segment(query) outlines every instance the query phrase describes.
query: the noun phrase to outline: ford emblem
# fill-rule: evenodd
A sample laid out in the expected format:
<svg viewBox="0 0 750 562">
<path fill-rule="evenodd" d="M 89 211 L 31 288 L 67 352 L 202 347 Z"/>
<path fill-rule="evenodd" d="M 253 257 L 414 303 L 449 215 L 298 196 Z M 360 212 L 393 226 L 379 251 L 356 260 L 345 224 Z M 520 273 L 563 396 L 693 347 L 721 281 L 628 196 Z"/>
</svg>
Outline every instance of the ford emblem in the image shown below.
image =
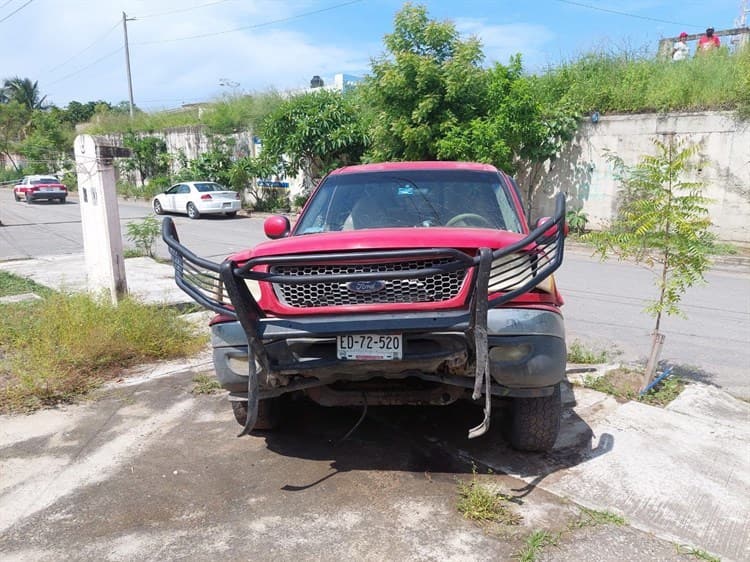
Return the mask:
<svg viewBox="0 0 750 562">
<path fill-rule="evenodd" d="M 359 294 L 370 294 L 378 292 L 382 290 L 386 287 L 386 283 L 383 281 L 377 280 L 367 281 L 354 281 L 347 283 L 346 287 L 351 292 Z"/>
</svg>

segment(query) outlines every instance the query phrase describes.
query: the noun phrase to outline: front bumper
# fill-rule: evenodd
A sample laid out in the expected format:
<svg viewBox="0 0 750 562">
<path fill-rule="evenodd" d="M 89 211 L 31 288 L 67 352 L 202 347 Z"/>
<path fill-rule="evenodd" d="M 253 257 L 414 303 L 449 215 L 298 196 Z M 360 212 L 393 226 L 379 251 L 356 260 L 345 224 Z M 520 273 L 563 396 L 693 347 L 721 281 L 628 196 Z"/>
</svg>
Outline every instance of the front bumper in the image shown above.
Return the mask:
<svg viewBox="0 0 750 562">
<path fill-rule="evenodd" d="M 267 325 L 261 339 L 269 357 L 268 371 L 261 374 L 260 387 L 261 397 L 276 396 L 298 388 L 292 381 L 306 381 L 326 385 L 340 381 L 359 382 L 377 377 L 388 379 L 420 378 L 431 381 L 438 379 L 445 384 L 466 387 L 473 383 L 472 342 L 466 334 L 470 322 L 466 314 L 452 313 L 437 316 L 433 313 L 398 316 L 371 315 L 330 317 L 316 320 L 283 320 Z M 566 360 L 565 334 L 561 315 L 548 310 L 501 308 L 488 310 L 488 341 L 490 374 L 497 385 L 493 385 L 494 394 L 504 396 L 528 395 L 530 390 L 550 387 L 563 380 Z M 218 379 L 224 389 L 234 393 L 246 391 L 248 372 L 248 346 L 245 332 L 238 321 L 214 323 L 211 330 L 214 362 Z M 404 354 L 402 360 L 374 361 L 341 360 L 336 357 L 336 335 L 361 332 L 363 326 L 376 333 L 404 333 Z"/>
</svg>

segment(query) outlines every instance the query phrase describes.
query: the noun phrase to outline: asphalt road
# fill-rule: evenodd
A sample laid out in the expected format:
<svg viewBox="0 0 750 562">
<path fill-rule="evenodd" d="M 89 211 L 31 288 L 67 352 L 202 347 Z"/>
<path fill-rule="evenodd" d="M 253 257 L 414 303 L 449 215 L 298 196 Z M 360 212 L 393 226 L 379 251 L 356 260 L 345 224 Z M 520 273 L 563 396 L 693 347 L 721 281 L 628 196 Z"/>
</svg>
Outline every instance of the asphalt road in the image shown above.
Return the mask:
<svg viewBox="0 0 750 562">
<path fill-rule="evenodd" d="M 713 270 L 706 276 L 707 284 L 689 289 L 682 304 L 687 318 L 669 317 L 662 320 L 662 331 L 668 336 L 662 354 L 663 366 L 672 365 L 675 371 L 705 382 L 717 385 L 737 396 L 750 400 L 750 268 L 736 268 L 732 270 Z M 644 268 L 627 263 L 602 262 L 580 251 L 568 251 L 564 264 L 556 277 L 566 300 L 564 310 L 569 342 L 579 339 L 587 348 L 607 351 L 613 358 L 623 361 L 645 361 L 649 353 L 654 320 L 643 310 L 656 293 L 651 273 Z M 14 202 L 9 188 L 0 191 L 0 260 L 21 259 L 40 256 L 82 252 L 79 206 L 72 196 L 65 205 L 43 202 L 31 205 Z M 196 221 L 180 215 L 173 215 L 181 240 L 199 255 L 219 261 L 229 254 L 264 241 L 261 217 L 209 217 Z M 119 207 L 125 245 L 129 246 L 126 230 L 128 222 L 141 220 L 151 213 L 149 203 L 122 201 Z M 165 245 L 159 239 L 156 253 L 163 258 L 168 256 Z"/>
</svg>

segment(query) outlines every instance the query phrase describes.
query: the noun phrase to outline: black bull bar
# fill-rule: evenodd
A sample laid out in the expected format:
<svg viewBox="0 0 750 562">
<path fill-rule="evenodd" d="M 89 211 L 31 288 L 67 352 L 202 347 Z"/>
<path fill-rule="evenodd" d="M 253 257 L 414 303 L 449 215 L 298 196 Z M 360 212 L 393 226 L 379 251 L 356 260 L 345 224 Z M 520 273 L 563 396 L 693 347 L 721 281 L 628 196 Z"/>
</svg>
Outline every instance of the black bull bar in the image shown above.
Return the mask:
<svg viewBox="0 0 750 562">
<path fill-rule="evenodd" d="M 246 285 L 247 280 L 284 284 L 306 284 L 398 279 L 416 279 L 463 270 L 472 284 L 467 311 L 469 342 L 473 341 L 476 364 L 473 399 L 478 400 L 485 393 L 484 419 L 481 424 L 469 430 L 469 439 L 484 434 L 490 426 L 491 401 L 487 330 L 488 310 L 502 305 L 533 288 L 559 268 L 563 261 L 565 228 L 565 199 L 562 193 L 557 195 L 554 215 L 517 242 L 499 249 L 480 248 L 475 256 L 450 248 L 413 249 L 380 251 L 355 251 L 258 257 L 239 264 L 227 258 L 220 264 L 200 257 L 181 244 L 173 220 L 167 216 L 162 222 L 162 236 L 169 249 L 174 267 L 176 284 L 202 306 L 239 321 L 246 335 L 249 347 L 249 364 L 247 423 L 240 435 L 250 433 L 257 419 L 259 394 L 257 361 L 266 373 L 271 372 L 270 360 L 263 344 L 263 335 L 290 324 L 289 320 L 266 316 Z M 351 263 L 374 260 L 384 262 L 428 258 L 449 258 L 441 263 L 422 268 L 397 271 L 295 276 L 255 270 L 264 266 Z M 337 329 L 328 322 L 323 333 L 309 335 L 329 336 L 336 335 Z M 349 323 L 340 332 L 353 333 Z M 360 330 L 365 333 L 369 327 L 366 323 Z M 433 330 L 437 327 L 431 322 L 429 329 Z"/>
</svg>

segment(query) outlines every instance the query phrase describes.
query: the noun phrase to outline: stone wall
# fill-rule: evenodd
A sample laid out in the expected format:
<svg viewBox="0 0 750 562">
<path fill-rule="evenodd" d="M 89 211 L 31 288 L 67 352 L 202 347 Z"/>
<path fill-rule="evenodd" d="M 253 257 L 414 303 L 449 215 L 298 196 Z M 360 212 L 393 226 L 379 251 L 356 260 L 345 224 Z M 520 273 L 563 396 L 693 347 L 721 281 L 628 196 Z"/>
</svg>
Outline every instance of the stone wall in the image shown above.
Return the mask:
<svg viewBox="0 0 750 562">
<path fill-rule="evenodd" d="M 599 123 L 585 122 L 573 140 L 553 163 L 541 184 L 535 200 L 534 217 L 549 215 L 552 211 L 552 198 L 559 190 L 568 194 L 568 208 L 582 208 L 589 217 L 589 228 L 600 229 L 612 218 L 616 203 L 617 186 L 613 176 L 612 166 L 605 157 L 607 150 L 617 154 L 629 165 L 635 164 L 641 155 L 655 153 L 652 138 L 671 133 L 701 144 L 701 156 L 705 164 L 685 179 L 705 182 L 707 196 L 712 200 L 709 210 L 715 231 L 721 240 L 746 244 L 750 243 L 750 123 L 737 120 L 733 112 L 703 112 L 662 115 L 652 114 L 605 116 L 600 118 Z"/>
</svg>

